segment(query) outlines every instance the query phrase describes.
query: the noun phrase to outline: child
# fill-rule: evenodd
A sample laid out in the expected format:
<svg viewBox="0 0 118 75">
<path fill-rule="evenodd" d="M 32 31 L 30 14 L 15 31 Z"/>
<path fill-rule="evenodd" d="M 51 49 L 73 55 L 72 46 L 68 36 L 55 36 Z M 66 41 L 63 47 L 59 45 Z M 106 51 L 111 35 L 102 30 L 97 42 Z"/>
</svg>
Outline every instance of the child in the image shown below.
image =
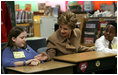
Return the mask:
<svg viewBox="0 0 118 75">
<path fill-rule="evenodd" d="M 8 42 L 5 49 L 4 50 L 2 54 L 2 66 L 5 68 L 11 66 L 15 66 L 13 67 L 18 66 L 34 65 L 37 65 L 39 61 L 38 59 L 34 59 L 34 55 L 35 56 L 39 54 L 37 53 L 30 47 L 26 44 L 26 39 L 27 33 L 22 27 L 16 26 L 17 27 L 13 27 L 10 32 L 8 36 Z"/>
<path fill-rule="evenodd" d="M 117 54 L 117 36 L 116 38 L 117 34 L 117 23 L 113 22 L 111 22 L 107 24 L 104 35 L 100 37 L 100 38 L 96 40 L 95 45 L 95 49 L 96 51 L 100 51 L 104 52 L 113 53 Z"/>
</svg>

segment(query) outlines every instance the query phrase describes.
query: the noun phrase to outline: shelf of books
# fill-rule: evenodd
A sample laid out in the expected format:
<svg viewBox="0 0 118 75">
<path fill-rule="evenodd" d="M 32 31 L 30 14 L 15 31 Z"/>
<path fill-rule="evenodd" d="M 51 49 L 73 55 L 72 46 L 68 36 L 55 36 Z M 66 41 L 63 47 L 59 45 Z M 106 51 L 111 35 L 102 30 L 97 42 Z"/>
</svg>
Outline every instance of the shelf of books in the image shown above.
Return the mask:
<svg viewBox="0 0 118 75">
<path fill-rule="evenodd" d="M 84 22 L 84 25 L 82 33 L 82 44 L 87 46 L 91 46 L 92 45 L 93 46 L 95 42 L 95 41 L 97 38 L 97 33 L 99 32 L 97 32 L 99 28 L 99 23 L 96 21 L 92 22 L 94 21 L 90 21 L 88 22 Z"/>
<path fill-rule="evenodd" d="M 20 26 L 24 27 L 27 32 L 27 37 L 30 37 L 34 35 L 33 28 L 33 13 L 27 10 L 16 9 L 18 10 L 15 11 L 16 15 L 16 26 Z"/>
<path fill-rule="evenodd" d="M 103 35 L 104 31 L 105 28 L 108 23 L 112 21 L 116 22 L 116 19 L 118 18 L 114 17 L 109 18 L 111 17 L 105 18 L 107 17 L 103 18 L 89 18 L 85 19 L 84 23 L 83 24 L 82 32 L 81 41 L 82 39 L 81 43 L 82 45 L 92 47 L 90 46 L 94 46 L 95 41 L 101 36 Z"/>
</svg>

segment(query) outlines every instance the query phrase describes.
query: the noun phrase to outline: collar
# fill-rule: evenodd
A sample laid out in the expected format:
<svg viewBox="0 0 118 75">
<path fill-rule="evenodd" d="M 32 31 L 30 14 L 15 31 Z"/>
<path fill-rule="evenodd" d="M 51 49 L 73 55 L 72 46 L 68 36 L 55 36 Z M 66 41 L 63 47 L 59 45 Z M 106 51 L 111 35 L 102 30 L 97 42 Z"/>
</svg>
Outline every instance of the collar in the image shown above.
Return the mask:
<svg viewBox="0 0 118 75">
<path fill-rule="evenodd" d="M 115 41 L 116 43 L 115 36 L 111 42 L 112 45 Z M 107 43 L 109 43 L 109 41 L 105 39 L 105 35 L 104 38 Z"/>
<path fill-rule="evenodd" d="M 111 42 L 111 43 L 115 43 L 117 40 L 116 41 L 115 36 L 112 41 Z"/>
<path fill-rule="evenodd" d="M 75 37 L 77 37 L 77 33 L 74 28 L 72 32 Z"/>
</svg>

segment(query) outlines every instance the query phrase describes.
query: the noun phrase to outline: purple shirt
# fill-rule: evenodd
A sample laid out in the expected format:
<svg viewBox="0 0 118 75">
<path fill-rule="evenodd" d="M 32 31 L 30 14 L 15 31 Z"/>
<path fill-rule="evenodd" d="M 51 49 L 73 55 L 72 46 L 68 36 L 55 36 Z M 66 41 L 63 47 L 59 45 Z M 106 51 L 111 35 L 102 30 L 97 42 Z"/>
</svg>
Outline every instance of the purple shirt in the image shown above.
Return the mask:
<svg viewBox="0 0 118 75">
<path fill-rule="evenodd" d="M 14 53 L 14 50 L 9 47 L 5 48 L 2 54 L 2 65 L 5 69 L 5 67 L 13 66 L 17 66 L 13 63 L 17 61 L 22 61 L 26 60 L 26 61 L 30 59 L 34 59 L 34 55 L 35 56 L 39 54 L 35 52 L 31 47 L 27 46 L 27 49 L 22 49 L 22 48 L 15 50 L 16 51 L 23 51 L 25 56 L 24 58 L 14 58 L 13 51 Z"/>
</svg>

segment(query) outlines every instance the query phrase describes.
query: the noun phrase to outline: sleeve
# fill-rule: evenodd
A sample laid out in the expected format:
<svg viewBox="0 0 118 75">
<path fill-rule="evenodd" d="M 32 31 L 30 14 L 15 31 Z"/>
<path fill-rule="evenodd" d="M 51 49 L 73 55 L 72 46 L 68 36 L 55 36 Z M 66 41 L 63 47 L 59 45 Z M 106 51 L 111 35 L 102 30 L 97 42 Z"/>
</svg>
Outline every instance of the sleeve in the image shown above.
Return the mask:
<svg viewBox="0 0 118 75">
<path fill-rule="evenodd" d="M 94 51 L 94 48 L 92 48 L 80 45 L 78 49 L 78 52 L 83 52 L 90 51 Z"/>
<path fill-rule="evenodd" d="M 76 29 L 77 36 L 79 41 L 78 44 L 79 44 L 78 51 L 79 52 L 92 51 L 95 49 L 88 47 L 80 45 L 81 39 L 80 35 L 81 37 L 81 31 L 78 29 Z"/>
<path fill-rule="evenodd" d="M 98 39 L 97 41 L 96 39 L 95 46 L 95 50 L 98 51 L 110 53 L 114 53 L 117 54 L 117 49 L 110 49 L 105 47 L 103 42 L 102 41 Z"/>
<path fill-rule="evenodd" d="M 82 37 L 81 32 L 79 29 L 75 28 L 75 32 L 77 35 L 79 42 L 78 42 L 80 45 L 81 41 L 81 35 Z"/>
<path fill-rule="evenodd" d="M 14 59 L 13 52 L 9 49 L 8 48 L 4 50 L 2 56 L 2 63 L 3 67 L 14 66 L 14 67 L 17 66 L 13 63 L 17 60 Z"/>
<path fill-rule="evenodd" d="M 47 41 L 47 49 L 46 53 L 47 51 L 48 60 L 50 60 L 56 55 L 56 51 L 55 44 L 52 42 L 51 41 L 49 38 Z"/>
</svg>

